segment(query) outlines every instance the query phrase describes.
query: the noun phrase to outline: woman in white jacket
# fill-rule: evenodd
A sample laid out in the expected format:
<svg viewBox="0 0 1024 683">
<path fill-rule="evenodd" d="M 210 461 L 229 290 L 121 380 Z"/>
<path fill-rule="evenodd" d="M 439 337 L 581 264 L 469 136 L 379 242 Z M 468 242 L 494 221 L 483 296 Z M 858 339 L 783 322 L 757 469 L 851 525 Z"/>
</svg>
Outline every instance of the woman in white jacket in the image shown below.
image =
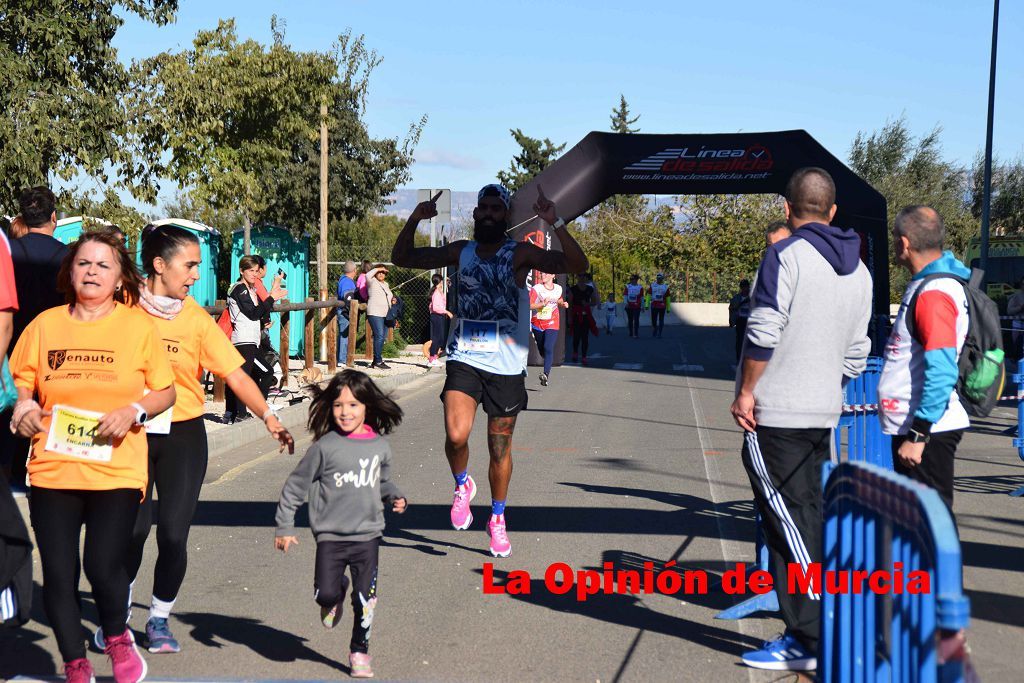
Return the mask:
<svg viewBox="0 0 1024 683">
<path fill-rule="evenodd" d="M 396 300 L 386 280 L 388 269 L 383 264 L 379 264 L 367 273 L 367 288 L 368 292 L 367 315 L 367 320 L 373 332 L 373 361 L 370 367 L 380 369 L 391 369 L 383 362 L 382 351 L 386 332 L 385 321 L 389 308 Z"/>
<path fill-rule="evenodd" d="M 263 317 L 272 311 L 275 301 L 287 297 L 287 291 L 282 289 L 276 280 L 267 298 L 260 302 L 255 286 L 258 276 L 259 264 L 254 256 L 244 256 L 239 261 L 240 281 L 233 286 L 228 295 L 227 304 L 232 326 L 231 342 L 246 361 L 242 368 L 246 374 L 253 376 L 254 362 L 261 338 Z M 225 412 L 223 421 L 227 423 L 248 418 L 249 414 L 230 388 L 225 387 Z"/>
</svg>

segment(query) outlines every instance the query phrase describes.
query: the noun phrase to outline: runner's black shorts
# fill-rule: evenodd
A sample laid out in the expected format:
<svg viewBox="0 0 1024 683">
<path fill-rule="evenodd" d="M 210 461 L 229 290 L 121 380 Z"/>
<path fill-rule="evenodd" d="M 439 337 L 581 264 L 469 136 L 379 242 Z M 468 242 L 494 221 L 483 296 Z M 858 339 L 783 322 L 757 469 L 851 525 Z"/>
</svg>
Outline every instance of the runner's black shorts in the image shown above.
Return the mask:
<svg viewBox="0 0 1024 683">
<path fill-rule="evenodd" d="M 489 417 L 511 417 L 526 409 L 528 398 L 525 386 L 525 372 L 517 375 L 502 375 L 478 369 L 463 362 L 449 361 L 446 365 L 447 376 L 440 397 L 443 402 L 445 392 L 452 390 L 467 394 L 483 405 L 484 411 Z"/>
</svg>

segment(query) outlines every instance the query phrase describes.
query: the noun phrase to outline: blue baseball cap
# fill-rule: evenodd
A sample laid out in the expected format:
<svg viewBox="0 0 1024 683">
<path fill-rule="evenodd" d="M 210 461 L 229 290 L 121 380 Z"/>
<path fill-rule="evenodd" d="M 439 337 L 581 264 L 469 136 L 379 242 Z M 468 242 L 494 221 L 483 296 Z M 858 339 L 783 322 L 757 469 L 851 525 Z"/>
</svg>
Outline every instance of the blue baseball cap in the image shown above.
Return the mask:
<svg viewBox="0 0 1024 683">
<path fill-rule="evenodd" d="M 483 198 L 489 196 L 499 198 L 508 210 L 509 209 L 511 197 L 507 188 L 500 184 L 487 184 L 478 192 L 478 202 Z"/>
</svg>

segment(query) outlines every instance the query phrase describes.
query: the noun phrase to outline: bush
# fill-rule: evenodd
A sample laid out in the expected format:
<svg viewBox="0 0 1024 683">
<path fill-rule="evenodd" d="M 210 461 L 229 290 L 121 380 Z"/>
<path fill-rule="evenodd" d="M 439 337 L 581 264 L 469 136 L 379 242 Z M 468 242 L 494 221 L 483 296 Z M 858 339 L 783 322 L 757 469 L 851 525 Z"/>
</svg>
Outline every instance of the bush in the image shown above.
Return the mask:
<svg viewBox="0 0 1024 683">
<path fill-rule="evenodd" d="M 381 352 L 382 356 L 386 358 L 398 358 L 405 350 L 407 343 L 399 331 L 395 329 L 393 341 L 386 341 Z"/>
</svg>

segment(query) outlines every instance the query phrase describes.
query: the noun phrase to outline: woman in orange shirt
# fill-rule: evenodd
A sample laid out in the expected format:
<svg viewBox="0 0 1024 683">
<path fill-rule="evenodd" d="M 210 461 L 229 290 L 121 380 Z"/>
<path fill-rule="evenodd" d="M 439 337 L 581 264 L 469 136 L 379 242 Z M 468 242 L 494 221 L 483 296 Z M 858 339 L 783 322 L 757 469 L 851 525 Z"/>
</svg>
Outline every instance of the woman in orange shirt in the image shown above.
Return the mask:
<svg viewBox="0 0 1024 683">
<path fill-rule="evenodd" d="M 168 619 L 187 569 L 187 539 L 207 468 L 208 446 L 203 417 L 205 393 L 199 379 L 204 368 L 223 378 L 239 400 L 264 420 L 268 433 L 280 442 L 280 448 L 294 452 L 294 441 L 265 400 L 258 386 L 243 369 L 243 358 L 213 319 L 188 293 L 198 279 L 201 257 L 199 241 L 193 233 L 173 225 L 147 226 L 141 237 L 143 268 L 148 276 L 141 289 L 140 305 L 155 323 L 173 369 L 177 400 L 169 416 L 162 416 L 148 431 L 149 486 L 140 509 L 128 555 L 127 573 L 133 583 L 141 564 L 145 543 L 152 525 L 151 495 L 154 483 L 160 499 L 157 523 L 158 556 L 155 567 L 150 612 L 146 625 L 146 645 L 151 653 L 179 653 L 180 646 L 168 627 Z M 96 642 L 101 643 L 104 635 L 97 631 Z"/>
<path fill-rule="evenodd" d="M 109 633 L 105 649 L 112 661 L 115 681 L 135 683 L 145 677 L 146 667 L 125 624 L 129 586 L 125 562 L 134 524 L 147 482 L 147 441 L 143 426 L 149 417 L 168 409 L 175 401 L 174 377 L 153 321 L 137 306 L 141 281 L 122 243 L 107 233 L 86 233 L 72 245 L 59 271 L 58 284 L 69 304 L 44 311 L 23 331 L 10 362 L 19 396 L 11 421 L 12 429 L 33 440 L 28 470 L 31 485 L 30 512 L 43 570 L 43 598 L 45 610 L 56 636 L 68 682 L 88 683 L 94 676 L 86 656 L 77 591 L 80 532 L 86 526 L 82 566 L 91 585 L 102 627 Z"/>
</svg>

